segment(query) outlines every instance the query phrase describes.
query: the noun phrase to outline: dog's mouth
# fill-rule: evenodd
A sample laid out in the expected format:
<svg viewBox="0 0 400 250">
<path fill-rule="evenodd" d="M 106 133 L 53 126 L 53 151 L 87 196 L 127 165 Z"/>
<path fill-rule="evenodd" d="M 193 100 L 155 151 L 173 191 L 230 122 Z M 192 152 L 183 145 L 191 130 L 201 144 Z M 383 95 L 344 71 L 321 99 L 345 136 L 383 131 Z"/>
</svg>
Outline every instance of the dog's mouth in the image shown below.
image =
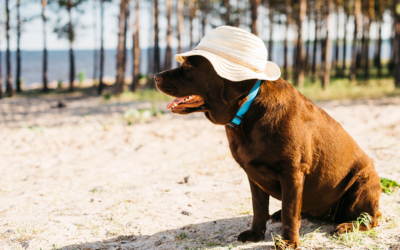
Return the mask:
<svg viewBox="0 0 400 250">
<path fill-rule="evenodd" d="M 179 114 L 193 112 L 197 110 L 201 109 L 204 104 L 205 103 L 203 98 L 198 95 L 189 95 L 191 96 L 187 96 L 175 99 L 168 104 L 166 108 L 171 110 L 172 113 L 181 113 Z"/>
</svg>

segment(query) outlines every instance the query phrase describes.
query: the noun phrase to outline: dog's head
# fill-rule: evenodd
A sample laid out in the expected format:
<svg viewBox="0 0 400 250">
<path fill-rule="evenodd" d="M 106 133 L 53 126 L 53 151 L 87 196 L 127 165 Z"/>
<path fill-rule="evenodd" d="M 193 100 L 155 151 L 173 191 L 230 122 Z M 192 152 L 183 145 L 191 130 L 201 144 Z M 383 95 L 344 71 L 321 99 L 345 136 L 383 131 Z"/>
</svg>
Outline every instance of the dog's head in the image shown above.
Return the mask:
<svg viewBox="0 0 400 250">
<path fill-rule="evenodd" d="M 225 125 L 234 117 L 240 106 L 245 100 L 257 80 L 253 79 L 239 82 L 233 82 L 223 78 L 218 75 L 209 61 L 205 58 L 201 56 L 190 56 L 177 68 L 164 71 L 155 75 L 154 77 L 158 90 L 166 94 L 177 99 L 168 104 L 167 108 L 171 108 L 171 112 L 179 114 L 187 114 L 195 112 L 204 112 L 206 117 L 213 123 L 218 124 Z"/>
</svg>

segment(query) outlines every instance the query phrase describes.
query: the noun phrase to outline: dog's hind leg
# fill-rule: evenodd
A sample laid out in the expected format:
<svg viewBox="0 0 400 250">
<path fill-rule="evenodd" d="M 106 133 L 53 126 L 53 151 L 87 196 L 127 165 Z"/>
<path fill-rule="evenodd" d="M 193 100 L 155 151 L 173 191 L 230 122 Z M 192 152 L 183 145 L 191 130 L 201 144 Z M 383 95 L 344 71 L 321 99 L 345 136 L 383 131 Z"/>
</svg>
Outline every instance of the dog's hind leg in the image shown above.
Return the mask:
<svg viewBox="0 0 400 250">
<path fill-rule="evenodd" d="M 279 210 L 277 211 L 271 215 L 270 219 L 271 223 L 281 222 L 281 212 L 282 214 L 281 210 Z"/>
<path fill-rule="evenodd" d="M 269 212 L 269 194 L 260 189 L 260 187 L 251 180 L 249 179 L 251 189 L 252 197 L 253 211 L 254 213 L 252 225 L 251 229 L 243 232 L 238 236 L 238 241 L 244 242 L 249 241 L 255 242 L 263 240 L 265 238 L 266 224 L 270 217 Z"/>
<path fill-rule="evenodd" d="M 335 223 L 341 223 L 335 229 L 335 234 L 341 234 L 352 231 L 355 229 L 362 231 L 367 231 L 378 225 L 378 218 L 382 215 L 379 211 L 379 199 L 381 191 L 380 180 L 374 168 L 371 170 L 359 175 L 359 177 L 348 190 L 342 198 L 343 206 L 338 212 L 335 218 Z"/>
</svg>

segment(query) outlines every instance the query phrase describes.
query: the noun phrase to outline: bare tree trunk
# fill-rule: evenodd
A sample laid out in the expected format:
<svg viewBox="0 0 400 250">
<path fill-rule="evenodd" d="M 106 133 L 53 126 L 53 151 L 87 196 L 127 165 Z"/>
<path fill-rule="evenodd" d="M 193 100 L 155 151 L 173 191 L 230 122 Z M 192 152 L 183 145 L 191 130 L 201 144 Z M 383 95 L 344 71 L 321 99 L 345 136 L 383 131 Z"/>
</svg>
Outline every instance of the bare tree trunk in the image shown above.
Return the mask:
<svg viewBox="0 0 400 250">
<path fill-rule="evenodd" d="M 69 20 L 68 33 L 70 45 L 69 58 L 70 56 L 70 74 L 69 79 L 70 83 L 69 87 L 69 91 L 72 92 L 74 91 L 75 70 L 74 53 L 73 47 L 74 35 L 72 20 L 72 12 L 71 14 L 72 8 L 72 4 L 71 0 L 68 0 L 68 10 Z"/>
<path fill-rule="evenodd" d="M 353 39 L 352 51 L 351 68 L 350 75 L 350 79 L 353 83 L 356 79 L 356 74 L 357 50 L 357 36 L 358 28 L 359 24 L 358 24 L 360 12 L 361 10 L 361 0 L 355 0 L 354 13 L 355 24 Z"/>
<path fill-rule="evenodd" d="M 331 60 L 331 42 L 329 38 L 329 22 L 330 8 L 330 4 L 331 0 L 325 0 L 325 27 L 326 33 L 324 45 L 322 49 L 325 56 L 323 61 L 322 64 L 322 68 L 323 76 L 321 80 L 322 80 L 322 87 L 326 90 L 329 86 L 330 80 Z"/>
<path fill-rule="evenodd" d="M 6 55 L 6 92 L 10 98 L 11 97 L 15 94 L 14 93 L 12 85 L 11 68 L 10 48 L 10 22 L 10 15 L 9 4 L 9 0 L 7 0 L 5 1 L 6 7 L 6 40 L 7 44 Z"/>
<path fill-rule="evenodd" d="M 289 81 L 289 67 L 288 62 L 289 58 L 288 51 L 288 41 L 289 29 L 291 10 L 291 5 L 290 0 L 285 0 L 286 22 L 285 36 L 284 45 L 284 76 L 285 80 Z"/>
<path fill-rule="evenodd" d="M 365 37 L 366 35 L 365 42 L 365 67 L 364 71 L 365 75 L 365 79 L 368 80 L 369 78 L 369 50 L 370 34 L 371 18 L 370 16 L 368 19 L 367 17 L 367 28 L 365 32 Z"/>
<path fill-rule="evenodd" d="M 47 4 L 47 0 L 42 0 L 42 12 L 43 32 L 43 63 L 42 74 L 43 88 L 43 92 L 48 92 L 48 81 L 47 62 L 47 31 L 46 22 L 47 20 L 45 11 L 46 9 Z"/>
<path fill-rule="evenodd" d="M 392 26 L 392 30 L 390 40 L 390 44 L 391 48 L 390 55 L 389 63 L 388 67 L 389 71 L 389 76 L 394 71 L 395 65 L 395 47 L 396 41 L 395 43 L 396 25 L 396 17 L 395 19 L 396 14 L 394 10 L 395 8 L 395 3 L 393 0 L 393 11 L 391 11 L 392 15 L 392 22 L 393 20 Z"/>
<path fill-rule="evenodd" d="M 312 81 L 315 82 L 317 77 L 316 64 L 317 47 L 318 43 L 321 39 L 321 32 L 320 34 L 321 29 L 320 25 L 321 21 L 319 17 L 320 0 L 316 0 L 315 2 L 314 11 L 315 17 L 314 15 L 315 24 L 314 41 L 313 45 L 313 49 L 312 68 L 311 66 L 312 74 Z"/>
<path fill-rule="evenodd" d="M 21 83 L 21 54 L 20 47 L 21 27 L 20 8 L 20 0 L 17 0 L 17 44 L 16 63 L 16 91 L 17 93 L 21 93 L 22 92 Z"/>
<path fill-rule="evenodd" d="M 124 66 L 125 62 L 124 59 L 125 45 L 124 47 L 125 39 L 125 28 L 126 16 L 127 0 L 121 0 L 120 2 L 120 6 L 119 23 L 118 21 L 119 27 L 118 39 L 117 56 L 117 73 L 115 87 L 115 94 L 118 95 L 122 93 L 123 89 L 125 72 L 124 71 L 125 67 Z"/>
<path fill-rule="evenodd" d="M 183 33 L 184 18 L 183 13 L 183 0 L 177 0 L 177 7 L 178 25 L 178 53 L 182 53 L 181 36 Z"/>
<path fill-rule="evenodd" d="M 395 42 L 394 46 L 395 60 L 395 86 L 396 88 L 400 88 L 400 41 L 400 0 L 396 0 L 396 7 L 395 16 L 394 14 L 396 24 L 395 29 Z"/>
<path fill-rule="evenodd" d="M 2 76 L 2 62 L 1 49 L 0 51 L 0 99 L 4 98 L 3 97 L 3 91 Z M 1 38 L 0 40 L 1 42 Z"/>
<path fill-rule="evenodd" d="M 365 51 L 365 20 L 366 22 L 365 17 L 366 16 L 362 16 L 361 29 L 362 27 L 361 34 L 362 34 L 361 41 L 361 46 L 358 50 L 357 58 L 357 62 L 356 65 L 357 69 L 361 68 L 362 64 L 362 63 L 364 56 L 363 52 Z"/>
<path fill-rule="evenodd" d="M 258 35 L 257 22 L 258 10 L 259 2 L 261 1 L 257 0 L 250 0 L 251 14 L 251 33 L 252 33 L 257 36 Z"/>
<path fill-rule="evenodd" d="M 237 14 L 235 22 L 235 26 L 238 27 L 239 27 L 241 23 L 240 19 L 242 15 L 242 8 L 241 10 L 240 6 L 242 2 L 242 0 L 237 0 L 236 4 L 237 12 L 236 10 Z"/>
<path fill-rule="evenodd" d="M 124 39 L 123 62 L 123 68 L 124 76 L 126 71 L 127 51 L 126 45 L 127 41 L 127 37 L 128 23 L 130 12 L 129 4 L 129 0 L 126 0 L 125 16 L 124 29 Z M 124 81 L 123 84 L 124 86 Z"/>
<path fill-rule="evenodd" d="M 339 8 L 340 7 L 336 6 L 336 22 L 337 26 L 336 33 L 335 50 L 335 56 L 333 60 L 333 65 L 331 65 L 335 68 L 336 72 L 336 75 L 338 75 L 338 71 L 339 65 L 338 67 L 339 53 L 339 32 L 340 28 L 339 15 Z M 337 1 L 337 4 L 339 4 L 339 1 Z"/>
<path fill-rule="evenodd" d="M 305 63 L 303 48 L 303 41 L 302 37 L 303 33 L 302 25 L 306 14 L 306 0 L 300 0 L 299 24 L 298 35 L 298 51 L 297 49 L 298 57 L 298 63 L 297 68 L 298 68 L 296 76 L 297 76 L 296 83 L 299 88 L 303 88 L 304 84 L 304 61 Z"/>
<path fill-rule="evenodd" d="M 158 0 L 154 0 L 154 61 L 153 74 L 158 73 L 160 69 L 159 42 L 158 35 L 159 35 L 158 16 Z M 154 83 L 154 79 L 151 79 L 151 87 L 153 88 L 155 87 Z"/>
<path fill-rule="evenodd" d="M 99 72 L 100 70 L 99 80 L 98 91 L 98 95 L 101 95 L 102 93 L 103 88 L 104 84 L 103 82 L 104 66 L 104 0 L 100 0 L 100 44 L 100 67 Z"/>
<path fill-rule="evenodd" d="M 193 50 L 193 20 L 195 13 L 194 4 L 194 0 L 189 0 L 189 28 L 190 32 L 189 37 L 190 40 L 189 45 L 189 50 Z"/>
<path fill-rule="evenodd" d="M 166 70 L 171 69 L 171 65 L 172 61 L 171 60 L 172 56 L 171 49 L 171 35 L 172 31 L 171 18 L 171 0 L 166 0 L 167 14 L 167 43 L 165 60 L 165 68 Z"/>
<path fill-rule="evenodd" d="M 135 23 L 135 28 L 133 40 L 134 44 L 133 45 L 134 49 L 133 50 L 133 56 L 134 60 L 133 65 L 134 65 L 133 76 L 133 80 L 131 86 L 131 91 L 135 91 L 137 87 L 138 86 L 139 86 L 140 63 L 140 57 L 139 36 L 139 0 L 136 0 L 135 17 L 136 18 Z"/>
<path fill-rule="evenodd" d="M 381 77 L 382 75 L 381 53 L 382 39 L 382 24 L 383 14 L 385 10 L 385 6 L 386 2 L 385 0 L 381 0 L 380 3 L 380 8 L 378 20 L 378 39 L 375 46 L 375 52 L 374 61 L 375 65 L 377 68 L 377 73 L 378 77 Z"/>
<path fill-rule="evenodd" d="M 205 0 L 201 1 L 201 11 L 202 21 L 201 19 L 202 27 L 202 37 L 206 36 L 205 35 L 205 31 L 207 23 L 207 19 L 209 10 L 209 0 Z"/>
<path fill-rule="evenodd" d="M 224 0 L 224 4 L 226 9 L 225 18 L 225 24 L 229 26 L 231 25 L 230 19 L 230 15 L 231 9 L 230 0 Z"/>
<path fill-rule="evenodd" d="M 308 74 L 309 70 L 309 56 L 310 38 L 310 20 L 311 12 L 312 11 L 308 10 L 308 15 L 305 15 L 308 17 L 307 22 L 308 20 L 307 38 L 306 45 L 306 49 L 304 65 L 304 70 L 305 74 Z"/>
<path fill-rule="evenodd" d="M 93 65 L 93 84 L 97 77 L 98 63 L 98 57 L 97 40 L 98 42 L 97 33 L 97 27 L 96 12 L 97 8 L 96 3 L 97 0 L 93 0 L 93 21 L 94 39 L 94 48 L 93 52 L 94 56 Z"/>
<path fill-rule="evenodd" d="M 346 47 L 347 39 L 346 41 L 347 33 L 347 23 L 348 17 L 345 12 L 344 24 L 343 27 L 344 31 L 343 44 L 343 50 L 342 69 L 341 75 L 344 76 L 346 67 L 346 55 L 347 45 Z"/>
<path fill-rule="evenodd" d="M 272 51 L 273 41 L 273 37 L 274 17 L 274 11 L 273 7 L 271 3 L 271 1 L 269 1 L 269 28 L 270 32 L 269 36 L 268 51 L 268 56 L 269 56 L 268 60 L 272 61 Z"/>
</svg>

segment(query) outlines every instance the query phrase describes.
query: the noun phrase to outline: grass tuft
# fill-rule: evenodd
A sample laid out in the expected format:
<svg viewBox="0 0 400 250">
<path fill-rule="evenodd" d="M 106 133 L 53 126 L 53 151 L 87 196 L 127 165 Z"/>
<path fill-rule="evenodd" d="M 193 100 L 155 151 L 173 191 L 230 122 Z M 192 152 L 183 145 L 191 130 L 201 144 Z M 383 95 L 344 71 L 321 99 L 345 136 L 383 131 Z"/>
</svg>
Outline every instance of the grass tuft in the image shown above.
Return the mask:
<svg viewBox="0 0 400 250">
<path fill-rule="evenodd" d="M 343 234 L 337 235 L 330 238 L 333 243 L 343 245 L 347 247 L 358 247 L 364 245 L 366 245 L 365 237 L 371 237 L 376 238 L 378 233 L 378 232 L 373 229 L 366 231 L 360 231 L 360 226 L 364 224 L 368 227 L 369 227 L 372 222 L 372 220 L 371 216 L 367 213 L 362 213 L 357 219 L 357 220 L 353 222 L 353 228 L 351 232 L 347 232 Z M 373 249 L 377 246 L 372 246 Z"/>
<path fill-rule="evenodd" d="M 399 95 L 400 93 L 400 89 L 395 89 L 393 78 L 373 79 L 366 81 L 359 81 L 356 83 L 351 83 L 350 79 L 344 78 L 332 78 L 329 86 L 327 89 L 323 89 L 320 80 L 313 84 L 310 79 L 306 78 L 305 83 L 303 88 L 297 88 L 300 92 L 308 98 L 314 101 L 327 100 L 354 99 L 362 99 L 379 98 L 381 97 Z"/>
<path fill-rule="evenodd" d="M 395 181 L 385 178 L 380 178 L 382 191 L 383 192 L 390 195 L 391 194 L 394 192 L 395 188 L 400 187 L 400 185 Z"/>
</svg>

